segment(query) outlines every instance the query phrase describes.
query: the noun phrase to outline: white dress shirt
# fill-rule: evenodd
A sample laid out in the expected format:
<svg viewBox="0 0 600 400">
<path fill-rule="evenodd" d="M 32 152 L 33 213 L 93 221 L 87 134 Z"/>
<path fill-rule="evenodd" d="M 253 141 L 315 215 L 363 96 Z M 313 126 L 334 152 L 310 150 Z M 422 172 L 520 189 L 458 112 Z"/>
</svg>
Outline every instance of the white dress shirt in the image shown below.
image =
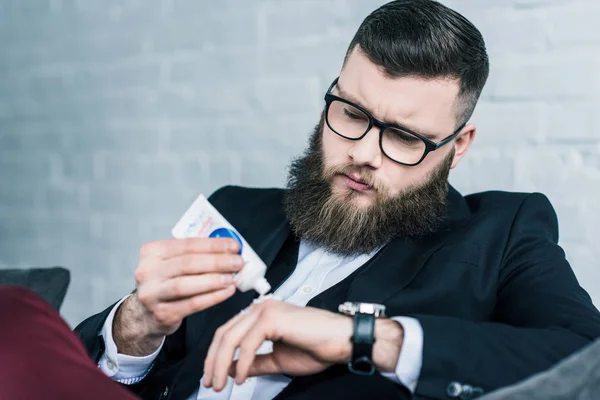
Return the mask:
<svg viewBox="0 0 600 400">
<path fill-rule="evenodd" d="M 355 257 L 343 257 L 332 254 L 302 241 L 300 245 L 297 267 L 292 274 L 276 291 L 273 295 L 288 303 L 304 306 L 314 297 L 343 280 L 369 260 L 376 252 Z M 100 369 L 112 379 L 125 384 L 132 384 L 140 381 L 151 370 L 153 362 L 162 348 L 162 344 L 154 353 L 144 357 L 134 357 L 118 353 L 112 334 L 112 328 L 115 312 L 125 298 L 113 307 L 101 331 L 105 344 L 105 352 L 99 362 Z M 229 377 L 224 389 L 217 393 L 211 388 L 204 388 L 201 379 L 197 391 L 190 396 L 188 400 L 221 400 L 272 399 L 289 384 L 290 379 L 282 375 L 266 375 L 247 379 L 240 385 L 236 385 L 233 378 Z M 395 372 L 381 373 L 381 375 L 414 391 L 420 374 L 422 363 L 423 333 L 420 323 L 415 319 L 407 317 L 391 317 L 403 326 L 404 334 L 403 346 L 397 363 Z M 257 349 L 257 355 L 272 352 L 272 342 L 266 341 Z M 236 351 L 234 358 L 238 356 Z"/>
</svg>

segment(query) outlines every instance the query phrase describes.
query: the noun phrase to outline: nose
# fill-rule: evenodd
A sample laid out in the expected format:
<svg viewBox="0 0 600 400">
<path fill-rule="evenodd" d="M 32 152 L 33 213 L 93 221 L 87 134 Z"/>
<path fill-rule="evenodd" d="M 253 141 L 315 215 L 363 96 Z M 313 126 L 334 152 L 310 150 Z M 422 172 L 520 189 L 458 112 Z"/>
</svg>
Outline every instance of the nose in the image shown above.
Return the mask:
<svg viewBox="0 0 600 400">
<path fill-rule="evenodd" d="M 350 150 L 349 155 L 357 166 L 368 167 L 376 169 L 380 167 L 382 163 L 383 157 L 379 144 L 380 128 L 373 126 L 371 130 L 360 140 L 356 140 Z"/>
</svg>

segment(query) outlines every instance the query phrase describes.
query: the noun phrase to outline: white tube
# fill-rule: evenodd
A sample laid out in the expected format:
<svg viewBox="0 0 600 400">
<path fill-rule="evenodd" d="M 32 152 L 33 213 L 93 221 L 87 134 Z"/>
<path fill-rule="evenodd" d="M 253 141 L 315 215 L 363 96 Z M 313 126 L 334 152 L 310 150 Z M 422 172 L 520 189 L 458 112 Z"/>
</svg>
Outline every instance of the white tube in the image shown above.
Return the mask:
<svg viewBox="0 0 600 400">
<path fill-rule="evenodd" d="M 238 241 L 240 248 L 240 254 L 244 260 L 245 264 L 241 271 L 234 275 L 234 282 L 239 290 L 243 292 L 253 289 L 261 295 L 265 295 L 270 291 L 271 287 L 264 277 L 266 270 L 266 265 L 254 251 L 246 241 L 206 198 L 204 195 L 200 194 L 174 227 L 171 232 L 174 237 L 179 239 L 193 237 L 210 238 L 225 237 L 232 238 Z"/>
</svg>

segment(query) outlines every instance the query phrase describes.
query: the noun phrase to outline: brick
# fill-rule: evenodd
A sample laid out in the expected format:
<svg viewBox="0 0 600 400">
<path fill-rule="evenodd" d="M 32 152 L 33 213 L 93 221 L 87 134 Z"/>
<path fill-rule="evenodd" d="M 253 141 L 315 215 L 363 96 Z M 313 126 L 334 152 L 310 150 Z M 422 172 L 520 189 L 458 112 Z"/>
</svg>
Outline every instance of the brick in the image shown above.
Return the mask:
<svg viewBox="0 0 600 400">
<path fill-rule="evenodd" d="M 526 188 L 530 191 L 541 191 L 556 199 L 569 199 L 569 201 L 596 195 L 595 189 L 600 183 L 600 171 L 584 164 L 582 154 L 576 148 L 568 147 L 563 148 L 550 146 L 545 146 L 541 148 L 526 148 L 517 150 L 514 155 L 516 160 L 519 173 L 516 177 L 515 183 L 518 188 Z"/>
<path fill-rule="evenodd" d="M 31 212 L 44 206 L 44 194 L 40 191 L 33 188 L 31 184 L 23 183 L 10 178 L 10 182 L 4 182 L 2 190 L 0 192 L 0 216 L 9 215 L 14 215 L 17 210 L 24 213 Z"/>
<path fill-rule="evenodd" d="M 0 118 L 0 123 L 4 127 L 0 132 L 0 149 L 4 150 L 19 151 L 43 150 L 54 147 L 59 147 L 66 139 L 63 134 L 48 127 L 48 120 L 42 119 L 19 118 L 14 116 L 6 118 Z"/>
<path fill-rule="evenodd" d="M 114 31 L 87 37 L 81 37 L 70 35 L 66 37 L 54 37 L 51 32 L 61 31 L 62 27 L 57 24 L 45 28 L 39 27 L 39 37 L 15 38 L 14 30 L 6 31 L 0 30 L 0 37 L 10 34 L 17 42 L 13 41 L 3 44 L 4 55 L 0 60 L 0 68 L 8 69 L 19 76 L 22 72 L 35 73 L 68 69 L 73 69 L 82 65 L 104 64 L 108 62 L 114 63 L 120 61 L 138 58 L 147 53 L 148 45 L 143 36 L 126 35 L 126 27 L 122 28 L 123 32 L 119 35 Z M 72 31 L 86 29 L 81 27 Z M 14 43 L 24 42 L 19 46 Z M 45 42 L 48 37 L 52 40 Z M 27 29 L 25 26 L 18 29 Z"/>
<path fill-rule="evenodd" d="M 561 5 L 565 3 L 563 0 L 511 0 L 515 8 L 534 8 L 543 11 L 545 11 L 553 6 L 557 5 Z M 571 4 L 575 3 L 576 7 L 588 7 L 593 0 L 575 0 L 574 2 L 570 2 L 567 4 Z"/>
<path fill-rule="evenodd" d="M 113 0 L 103 1 L 102 3 L 92 2 L 85 0 L 75 0 L 74 2 L 70 1 L 65 4 L 64 11 L 78 12 L 81 15 L 91 14 L 96 16 L 101 15 L 113 16 L 113 17 L 132 14 L 141 15 L 153 13 L 161 13 L 156 9 L 161 7 L 156 7 L 156 3 L 149 7 L 143 0 L 128 0 L 124 1 L 120 0 Z"/>
<path fill-rule="evenodd" d="M 176 224 L 180 217 L 177 212 L 177 207 L 173 207 L 173 209 L 169 210 L 169 214 L 173 214 L 174 218 L 167 218 L 163 215 L 158 215 L 151 218 L 147 218 L 137 221 L 137 237 L 141 243 L 145 243 L 151 241 L 166 239 L 170 239 L 172 237 L 170 232 L 174 225 Z M 181 211 L 182 216 L 185 210 Z"/>
<path fill-rule="evenodd" d="M 219 80 L 226 82 L 231 79 L 236 81 L 243 80 L 251 80 L 257 73 L 259 58 L 255 50 L 251 48 L 232 51 L 219 51 L 219 49 L 209 50 L 203 51 L 199 54 L 179 60 L 174 60 L 170 68 L 170 82 L 174 84 L 186 84 L 190 82 L 203 82 L 207 76 L 214 77 Z"/>
<path fill-rule="evenodd" d="M 160 210 L 167 209 L 173 202 L 173 197 L 177 195 L 177 186 L 173 185 L 155 185 L 145 182 L 141 182 L 134 184 L 125 184 L 116 182 L 103 184 L 100 183 L 90 186 L 90 196 L 91 210 L 94 212 L 110 214 L 115 213 L 119 214 L 130 213 L 137 216 L 142 217 L 146 214 L 151 215 L 162 212 Z"/>
<path fill-rule="evenodd" d="M 208 7 L 204 7 L 203 12 L 210 15 L 210 17 L 221 15 L 242 14 L 250 16 L 257 8 L 257 3 L 250 1 L 241 2 L 237 0 L 221 0 Z M 198 6 L 194 1 L 184 0 L 168 0 L 163 1 L 165 10 L 170 14 L 177 17 L 182 16 L 196 15 L 198 12 Z"/>
<path fill-rule="evenodd" d="M 476 145 L 489 146 L 520 146 L 533 143 L 537 143 L 541 141 L 545 133 L 546 124 L 544 120 L 548 117 L 545 105 L 541 103 L 528 103 L 515 101 L 507 102 L 493 102 L 482 99 L 478 104 L 471 120 L 477 127 Z"/>
<path fill-rule="evenodd" d="M 161 71 L 160 65 L 142 65 L 113 68 L 105 68 L 60 72 L 31 77 L 27 80 L 25 89 L 31 98 L 40 103 L 45 104 L 49 103 L 60 107 L 78 102 L 100 102 L 113 103 L 115 98 L 120 99 L 124 98 L 131 103 L 129 108 L 134 107 L 138 99 L 151 99 L 144 90 L 157 87 L 160 83 Z M 131 99 L 132 94 L 135 98 Z"/>
<path fill-rule="evenodd" d="M 227 81 L 218 82 L 202 81 L 190 87 L 179 87 L 173 86 L 160 93 L 156 105 L 157 112 L 179 119 L 202 118 L 229 118 L 241 115 L 248 115 L 252 112 L 251 105 L 254 100 L 253 85 L 251 81 Z"/>
<path fill-rule="evenodd" d="M 98 118 L 64 124 L 69 126 L 63 130 L 64 143 L 60 146 L 67 151 L 78 153 L 123 151 L 146 154 L 158 154 L 161 144 L 166 132 L 162 122 L 149 119 L 142 121 L 138 119 L 121 119 L 96 117 Z"/>
<path fill-rule="evenodd" d="M 46 217 L 39 216 L 34 219 L 24 220 L 20 218 L 10 217 L 1 217 L 2 227 L 13 237 L 19 237 L 23 239 L 28 246 L 45 241 L 50 237 L 57 242 L 67 242 L 73 238 L 90 241 L 89 222 L 84 219 L 74 218 L 68 218 L 64 216 L 60 218 L 55 218 L 48 214 Z"/>
<path fill-rule="evenodd" d="M 282 151 L 294 153 L 298 153 L 304 150 L 308 145 L 309 137 L 313 132 L 319 121 L 321 110 L 313 113 L 291 114 L 281 114 L 275 118 L 264 122 L 264 128 L 259 131 L 269 139 L 273 145 L 280 147 Z"/>
<path fill-rule="evenodd" d="M 323 83 L 321 90 L 324 95 L 328 85 L 339 75 L 347 48 L 351 39 L 351 35 L 348 38 L 341 40 L 336 39 L 324 40 L 314 43 L 290 45 L 286 44 L 269 46 L 261 50 L 261 56 L 258 61 L 259 63 L 259 73 L 263 76 L 281 75 L 308 76 L 315 75 L 320 77 L 328 83 Z M 309 71 L 306 67 L 306 64 L 310 59 L 312 64 Z"/>
<path fill-rule="evenodd" d="M 213 132 L 215 140 L 207 142 L 219 148 L 225 148 L 230 152 L 237 153 L 242 160 L 249 154 L 263 151 L 268 149 L 276 153 L 279 150 L 273 134 L 278 129 L 269 121 L 265 121 L 255 118 L 237 118 L 217 124 Z M 212 161 L 218 163 L 218 157 L 212 157 Z M 288 132 L 280 132 L 281 135 L 286 135 Z M 248 132 L 257 132 L 251 135 Z"/>
<path fill-rule="evenodd" d="M 152 27 L 150 34 L 152 39 L 152 48 L 159 52 L 171 51 L 175 49 L 182 50 L 201 50 L 206 46 L 212 47 L 243 48 L 250 46 L 255 46 L 258 42 L 258 28 L 257 19 L 250 14 L 236 12 L 223 14 L 204 14 L 210 23 L 202 22 L 197 14 L 179 15 L 175 20 L 164 20 Z"/>
<path fill-rule="evenodd" d="M 213 176 L 222 174 L 224 169 L 229 167 L 227 164 L 223 165 L 219 165 L 219 154 L 203 151 L 204 146 L 200 146 L 190 153 L 172 154 L 168 156 L 173 160 L 174 167 L 172 180 L 176 180 L 178 186 L 184 190 L 198 190 L 198 188 L 212 184 Z"/>
<path fill-rule="evenodd" d="M 302 42 L 308 38 L 314 40 L 334 34 L 336 29 L 343 30 L 350 25 L 354 30 L 359 22 L 352 13 L 348 12 L 348 8 L 342 6 L 344 2 L 328 0 L 306 0 L 301 3 L 291 0 L 266 2 L 264 5 L 264 40 L 268 43 L 280 43 L 284 42 L 291 43 L 298 41 Z"/>
<path fill-rule="evenodd" d="M 164 114 L 157 103 L 156 97 L 148 96 L 147 92 L 132 90 L 126 93 L 111 93 L 95 95 L 93 93 L 85 97 L 69 95 L 54 98 L 39 102 L 33 98 L 16 98 L 21 104 L 17 112 L 18 117 L 57 118 L 68 121 L 73 120 L 100 120 L 99 123 L 104 124 L 106 120 L 119 119 L 127 119 L 144 117 L 157 118 Z"/>
<path fill-rule="evenodd" d="M 545 50 L 549 47 L 548 34 L 549 29 L 547 20 L 544 13 L 536 9 L 523 9 L 511 10 L 509 5 L 502 4 L 494 6 L 482 8 L 477 11 L 469 13 L 468 17 L 480 30 L 484 38 L 491 59 L 493 60 L 501 54 L 516 54 L 530 52 L 540 52 Z M 497 17 L 502 14 L 502 18 Z"/>
<path fill-rule="evenodd" d="M 546 122 L 547 129 L 545 133 L 549 140 L 554 142 L 567 144 L 572 141 L 597 141 L 600 137 L 600 121 L 597 117 L 598 105 L 590 101 L 574 100 L 572 101 L 555 103 L 548 105 L 548 110 Z"/>
<path fill-rule="evenodd" d="M 4 148 L 0 150 L 0 171 L 12 180 L 16 182 L 25 182 L 29 177 L 44 178 L 49 177 L 52 166 L 51 156 L 45 152 L 41 151 L 31 151 L 24 154 L 16 149 Z"/>
<path fill-rule="evenodd" d="M 574 50 L 569 52 L 553 53 L 542 55 L 524 55 L 520 57 L 508 57 L 495 63 L 491 72 L 486 91 L 488 98 L 505 101 L 538 100 L 548 101 L 582 99 L 593 99 L 597 92 L 599 83 L 597 78 L 598 60 L 594 54 Z"/>
<path fill-rule="evenodd" d="M 196 159 L 202 159 L 209 153 L 204 150 L 218 142 L 220 138 L 219 134 L 223 131 L 216 132 L 221 123 L 210 118 L 197 118 L 193 119 L 187 119 L 177 122 L 171 122 L 168 127 L 165 143 L 166 150 L 171 153 L 185 155 L 190 152 L 197 155 Z"/>
<path fill-rule="evenodd" d="M 289 163 L 288 157 L 281 154 L 271 153 L 267 154 L 256 152 L 246 156 L 243 161 L 243 167 L 240 171 L 240 179 L 245 185 L 255 187 L 279 187 L 283 186 L 286 173 L 286 169 Z M 259 175 L 252 172 L 260 169 L 264 172 Z"/>
<path fill-rule="evenodd" d="M 51 184 L 47 181 L 39 185 L 43 207 L 33 215 L 36 218 L 40 217 L 44 218 L 50 215 L 55 216 L 58 222 L 61 218 L 76 218 L 89 219 L 90 202 L 89 185 L 85 185 L 69 182 L 62 182 L 59 184 Z"/>
<path fill-rule="evenodd" d="M 573 46 L 580 48 L 591 47 L 600 43 L 600 33 L 597 28 L 597 17 L 600 12 L 600 3 L 593 1 L 585 0 L 583 1 L 561 2 L 545 9 L 545 13 L 549 23 L 549 42 L 553 48 L 567 48 Z M 577 21 L 576 27 L 574 27 L 573 21 Z"/>
<path fill-rule="evenodd" d="M 56 182 L 72 182 L 88 183 L 103 178 L 103 167 L 101 164 L 102 160 L 97 153 L 92 153 L 80 154 L 72 152 L 57 152 L 53 155 L 53 159 L 56 170 L 54 178 Z"/>
<path fill-rule="evenodd" d="M 513 190 L 515 180 L 516 170 L 514 159 L 510 152 L 505 152 L 498 148 L 477 148 L 475 145 L 461 162 L 463 168 L 467 168 L 474 171 L 481 171 L 486 173 L 473 173 L 469 175 L 469 189 L 473 191 L 483 191 L 492 188 L 499 190 Z"/>
<path fill-rule="evenodd" d="M 579 153 L 581 157 L 581 164 L 591 171 L 595 171 L 600 172 L 600 143 L 593 141 L 588 142 L 584 141 L 580 146 Z M 582 199 L 582 201 L 586 201 L 590 204 L 596 204 L 594 198 L 589 199 Z"/>
<path fill-rule="evenodd" d="M 32 2 L 25 2 L 18 0 L 4 0 L 1 5 L 0 8 L 2 19 L 17 18 L 27 18 L 31 16 L 42 15 L 53 11 L 52 2 L 47 0 L 43 0 Z"/>
<path fill-rule="evenodd" d="M 157 62 L 153 64 L 138 63 L 122 66 L 79 69 L 72 72 L 63 73 L 57 76 L 51 75 L 34 76 L 28 82 L 30 91 L 35 95 L 44 94 L 57 89 L 72 93 L 81 93 L 84 95 L 92 91 L 99 92 L 124 91 L 132 88 L 149 86 L 159 84 L 161 73 L 161 65 Z"/>
<path fill-rule="evenodd" d="M 321 88 L 318 80 L 311 78 L 295 79 L 282 77 L 277 79 L 271 78 L 258 79 L 255 83 L 254 90 L 255 101 L 254 106 L 254 111 L 270 114 L 276 114 L 282 112 L 296 112 L 299 110 L 304 110 L 316 112 L 322 107 L 321 102 Z"/>
<path fill-rule="evenodd" d="M 137 154 L 132 152 L 117 153 L 107 154 L 100 156 L 104 164 L 105 172 L 105 179 L 109 182 L 118 182 L 121 184 L 142 184 L 158 188 L 170 184 L 173 180 L 177 178 L 177 169 L 176 164 L 177 160 L 150 154 L 149 155 Z"/>
<path fill-rule="evenodd" d="M 177 158 L 178 173 L 176 199 L 188 199 L 177 203 L 182 214 L 188 206 L 195 198 L 201 192 L 208 196 L 219 187 L 228 184 L 241 184 L 240 175 L 243 167 L 247 158 L 246 153 L 252 153 L 252 151 L 240 152 L 232 149 L 222 150 L 205 151 L 206 146 L 202 146 L 197 148 L 199 150 L 172 156 Z M 178 218 L 180 215 L 172 215 L 173 218 Z"/>
</svg>

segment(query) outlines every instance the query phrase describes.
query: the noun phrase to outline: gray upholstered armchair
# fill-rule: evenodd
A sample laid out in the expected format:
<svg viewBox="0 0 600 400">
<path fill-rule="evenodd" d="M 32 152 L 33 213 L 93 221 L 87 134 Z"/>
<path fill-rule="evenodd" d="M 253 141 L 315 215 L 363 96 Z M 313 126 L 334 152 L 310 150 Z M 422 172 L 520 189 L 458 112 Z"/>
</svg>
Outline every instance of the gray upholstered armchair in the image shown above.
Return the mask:
<svg viewBox="0 0 600 400">
<path fill-rule="evenodd" d="M 0 285 L 14 285 L 23 287 L 33 291 L 39 295 L 58 311 L 65 297 L 70 281 L 70 272 L 66 269 L 62 267 L 48 267 L 44 268 L 8 269 L 0 269 Z"/>
</svg>

